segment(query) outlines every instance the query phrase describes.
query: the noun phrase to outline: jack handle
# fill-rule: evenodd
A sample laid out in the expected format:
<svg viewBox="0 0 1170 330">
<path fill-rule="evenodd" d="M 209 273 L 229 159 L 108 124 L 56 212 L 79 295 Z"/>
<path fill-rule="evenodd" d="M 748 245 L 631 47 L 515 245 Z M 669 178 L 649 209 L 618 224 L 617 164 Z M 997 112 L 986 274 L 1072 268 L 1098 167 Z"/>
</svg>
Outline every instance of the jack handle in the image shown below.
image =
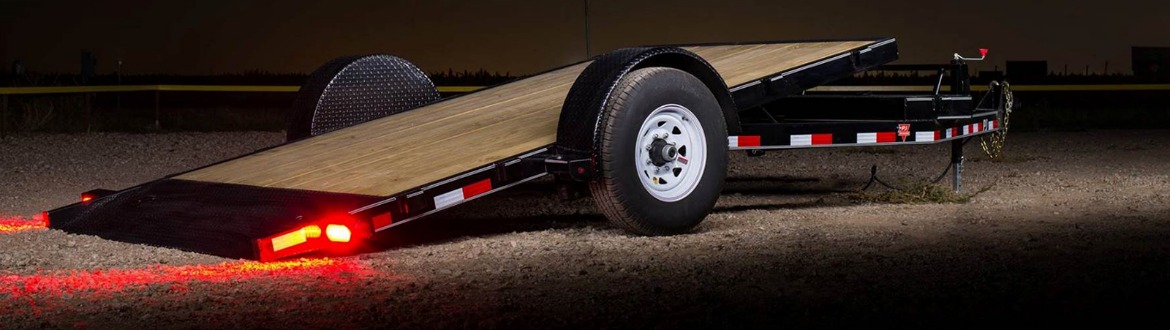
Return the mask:
<svg viewBox="0 0 1170 330">
<path fill-rule="evenodd" d="M 988 49 L 984 48 L 979 49 L 980 53 L 980 57 L 964 57 L 958 53 L 953 54 L 955 60 L 960 61 L 982 61 L 986 58 L 988 53 Z"/>
</svg>

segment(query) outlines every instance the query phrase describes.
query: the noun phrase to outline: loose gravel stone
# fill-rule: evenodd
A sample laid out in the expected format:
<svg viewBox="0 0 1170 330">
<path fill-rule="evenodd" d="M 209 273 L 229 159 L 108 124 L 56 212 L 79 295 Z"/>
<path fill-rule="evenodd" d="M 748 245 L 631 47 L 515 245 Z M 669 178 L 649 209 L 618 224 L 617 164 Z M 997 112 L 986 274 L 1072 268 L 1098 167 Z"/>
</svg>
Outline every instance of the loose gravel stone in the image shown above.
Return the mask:
<svg viewBox="0 0 1170 330">
<path fill-rule="evenodd" d="M 549 180 L 519 186 L 406 225 L 380 236 L 377 252 L 287 269 L 265 269 L 240 261 L 46 230 L 0 234 L 0 322 L 6 327 L 179 328 L 360 327 L 430 328 L 449 327 L 650 327 L 673 328 L 911 325 L 931 327 L 1110 323 L 1111 328 L 1135 322 L 1167 323 L 1161 316 L 1170 303 L 1170 185 L 1170 131 L 1095 131 L 1087 132 L 1011 133 L 1005 162 L 989 162 L 974 142 L 968 145 L 964 182 L 967 192 L 983 191 L 964 204 L 866 204 L 850 196 L 867 182 L 872 164 L 886 182 L 908 184 L 934 178 L 948 163 L 948 145 L 871 149 L 793 150 L 750 158 L 734 152 L 724 193 L 715 210 L 695 233 L 669 237 L 637 237 L 608 226 L 589 200 L 558 201 Z M 80 192 L 99 187 L 118 189 L 281 142 L 280 133 L 184 133 L 149 135 L 110 134 L 17 136 L 0 142 L 0 216 L 31 218 L 38 211 L 74 202 Z M 206 268 L 225 267 L 244 272 L 230 279 L 210 280 Z"/>
</svg>

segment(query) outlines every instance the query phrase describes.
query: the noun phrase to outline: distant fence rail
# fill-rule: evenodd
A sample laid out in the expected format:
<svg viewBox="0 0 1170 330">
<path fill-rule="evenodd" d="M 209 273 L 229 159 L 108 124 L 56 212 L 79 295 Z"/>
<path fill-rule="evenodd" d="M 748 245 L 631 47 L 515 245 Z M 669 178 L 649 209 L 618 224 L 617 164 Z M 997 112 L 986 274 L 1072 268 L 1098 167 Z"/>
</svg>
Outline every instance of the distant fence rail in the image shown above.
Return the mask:
<svg viewBox="0 0 1170 330">
<path fill-rule="evenodd" d="M 220 85 L 116 85 L 114 86 L 70 86 L 48 87 L 0 87 L 0 138 L 7 134 L 6 123 L 10 96 L 21 95 L 69 94 L 88 93 L 154 92 L 155 128 L 159 127 L 159 100 L 161 92 L 241 92 L 264 93 L 290 93 L 299 91 L 299 86 Z M 1079 85 L 1068 84 L 1064 85 L 1013 85 L 1012 90 L 1022 92 L 1108 92 L 1131 91 L 1170 91 L 1170 84 L 1089 84 Z M 910 85 L 891 85 L 881 86 L 856 85 L 852 86 L 819 86 L 809 90 L 817 92 L 933 92 L 933 86 Z M 438 86 L 438 91 L 442 93 L 470 93 L 486 87 L 480 86 Z M 973 91 L 986 91 L 989 86 L 971 86 Z M 943 91 L 948 91 L 950 86 L 943 86 Z"/>
<path fill-rule="evenodd" d="M 117 86 L 72 86 L 50 87 L 0 87 L 0 95 L 24 95 L 47 94 L 94 93 L 117 92 L 236 92 L 298 92 L 301 86 L 260 86 L 228 85 L 119 85 Z M 462 93 L 471 92 L 484 88 L 480 86 L 439 86 L 438 91 L 446 93 Z"/>
<path fill-rule="evenodd" d="M 1012 85 L 1011 90 L 1019 92 L 1082 92 L 1105 91 L 1161 91 L 1170 90 L 1170 84 L 1086 84 L 1084 85 Z M 932 92 L 934 86 L 879 86 L 857 85 L 855 86 L 821 86 L 810 89 L 810 91 L 827 92 Z M 987 91 L 989 86 L 975 85 L 971 87 L 973 91 Z M 949 91 L 949 86 L 943 86 L 942 91 Z"/>
<path fill-rule="evenodd" d="M 299 91 L 300 86 L 263 86 L 241 85 L 119 85 L 117 86 L 73 86 L 51 87 L 0 87 L 0 95 L 18 95 L 129 92 L 271 92 L 282 93 Z M 1170 90 L 1170 84 L 1087 84 L 1085 85 L 1013 85 L 1012 89 L 1016 91 L 1084 92 L 1099 91 L 1157 91 Z M 867 85 L 854 85 L 852 86 L 821 86 L 810 89 L 810 91 L 827 92 L 927 92 L 932 91 L 932 86 L 898 85 L 873 86 Z M 438 91 L 442 93 L 468 93 L 483 89 L 483 86 L 438 86 Z M 987 91 L 987 86 L 976 85 L 971 87 L 975 91 Z M 944 85 L 943 91 L 950 89 Z"/>
</svg>

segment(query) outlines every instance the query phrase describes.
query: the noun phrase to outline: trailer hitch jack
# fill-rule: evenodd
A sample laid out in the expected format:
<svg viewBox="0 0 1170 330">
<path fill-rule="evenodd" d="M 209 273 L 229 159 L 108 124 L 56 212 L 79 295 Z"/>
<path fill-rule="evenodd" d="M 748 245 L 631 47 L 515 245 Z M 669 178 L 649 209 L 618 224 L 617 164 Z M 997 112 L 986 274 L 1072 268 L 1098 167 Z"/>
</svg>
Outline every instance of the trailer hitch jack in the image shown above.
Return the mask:
<svg viewBox="0 0 1170 330">
<path fill-rule="evenodd" d="M 963 147 L 967 139 L 958 139 L 952 141 L 951 156 L 952 178 L 952 184 L 954 192 L 961 192 L 961 174 L 965 158 L 963 154 Z"/>
</svg>

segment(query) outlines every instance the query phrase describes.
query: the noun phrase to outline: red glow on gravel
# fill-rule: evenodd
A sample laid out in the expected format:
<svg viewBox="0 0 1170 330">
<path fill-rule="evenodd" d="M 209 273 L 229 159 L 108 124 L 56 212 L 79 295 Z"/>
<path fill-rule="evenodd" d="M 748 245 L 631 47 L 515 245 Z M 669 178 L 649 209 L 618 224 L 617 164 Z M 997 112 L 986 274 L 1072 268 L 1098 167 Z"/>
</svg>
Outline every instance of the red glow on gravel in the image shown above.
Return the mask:
<svg viewBox="0 0 1170 330">
<path fill-rule="evenodd" d="M 197 282 L 210 283 L 235 282 L 261 278 L 290 277 L 302 277 L 310 279 L 332 278 L 339 279 L 350 278 L 373 273 L 356 262 L 327 259 L 303 259 L 294 261 L 268 262 L 245 261 L 241 262 L 227 262 L 215 265 L 168 266 L 155 266 L 139 269 L 122 269 L 57 272 L 44 274 L 22 275 L 0 275 L 0 297 L 18 298 L 44 295 L 57 296 L 83 294 L 95 294 L 99 295 L 162 285 L 172 291 L 187 291 L 187 285 Z"/>
<path fill-rule="evenodd" d="M 46 229 L 45 223 L 41 215 L 37 215 L 30 219 L 24 217 L 0 215 L 0 234 L 8 234 L 27 231 L 42 230 Z"/>
</svg>

